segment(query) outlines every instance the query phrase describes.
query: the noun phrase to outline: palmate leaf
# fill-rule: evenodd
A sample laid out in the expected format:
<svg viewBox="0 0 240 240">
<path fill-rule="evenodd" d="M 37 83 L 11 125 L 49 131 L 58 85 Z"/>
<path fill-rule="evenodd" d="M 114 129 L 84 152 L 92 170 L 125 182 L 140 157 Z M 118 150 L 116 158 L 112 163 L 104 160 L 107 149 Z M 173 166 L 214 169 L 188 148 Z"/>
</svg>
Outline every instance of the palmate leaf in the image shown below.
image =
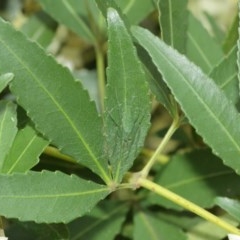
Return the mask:
<svg viewBox="0 0 240 240">
<path fill-rule="evenodd" d="M 178 155 L 174 156 L 164 169 L 157 175 L 155 181 L 175 193 L 191 201 L 204 208 L 209 208 L 214 206 L 216 196 L 227 196 L 234 197 L 240 194 L 239 186 L 240 177 L 231 169 L 223 165 L 220 159 L 215 156 L 209 151 L 196 151 L 189 154 L 183 155 Z M 182 208 L 169 201 L 150 192 L 148 200 L 152 204 L 158 204 L 167 208 L 170 208 L 178 210 L 182 210 Z"/>
<path fill-rule="evenodd" d="M 70 233 L 70 240 L 84 240 L 89 239 L 100 240 L 104 239 L 105 240 L 112 240 L 120 232 L 123 222 L 126 217 L 126 213 L 128 210 L 126 203 L 121 203 L 115 202 L 107 201 L 100 204 L 96 207 L 88 214 L 72 222 L 68 225 Z"/>
<path fill-rule="evenodd" d="M 0 75 L 0 93 L 3 91 L 13 78 L 15 76 L 11 73 L 5 73 L 7 74 Z"/>
<path fill-rule="evenodd" d="M 192 64 L 189 60 L 167 45 L 148 31 L 138 27 L 133 27 L 132 32 L 142 46 L 148 51 L 152 58 L 154 63 L 162 74 L 164 80 L 172 91 L 192 125 L 196 128 L 197 132 L 203 137 L 205 142 L 212 148 L 215 154 L 219 156 L 223 160 L 225 164 L 231 167 L 238 173 L 240 173 L 240 162 L 239 158 L 240 154 L 240 117 L 233 104 L 212 80 L 205 75 L 196 65 Z"/>
<path fill-rule="evenodd" d="M 165 42 L 169 45 L 176 49 L 181 53 L 185 53 L 186 49 L 186 40 L 185 38 L 187 33 L 188 23 L 188 16 L 187 5 L 188 1 L 186 0 L 177 1 L 171 0 L 157 0 L 157 4 L 159 11 L 159 20 L 161 28 L 161 36 L 164 41 Z"/>
<path fill-rule="evenodd" d="M 49 142 L 38 135 L 38 134 L 31 126 L 27 125 L 24 129 L 19 130 L 15 138 L 2 167 L 2 173 L 7 173 L 7 174 L 15 172 L 25 172 L 29 170 L 39 162 L 39 155 L 43 152 L 44 148 L 48 145 Z"/>
<path fill-rule="evenodd" d="M 179 240 L 186 240 L 187 238 L 186 236 L 181 229 L 169 223 L 162 220 L 155 215 L 157 214 L 147 211 L 139 211 L 135 213 L 134 218 L 134 240 L 143 239 L 160 240 L 158 239 Z"/>
<path fill-rule="evenodd" d="M 44 10 L 48 13 L 55 19 L 59 22 L 65 25 L 80 36 L 81 36 L 86 40 L 92 43 L 94 43 L 96 40 L 94 35 L 90 28 L 90 26 L 86 22 L 87 15 L 89 11 L 93 9 L 97 10 L 95 5 L 95 9 L 94 7 L 94 2 L 92 1 L 80 0 L 82 1 L 70 0 L 58 0 L 58 1 L 57 5 L 56 2 L 51 0 L 39 0 L 39 2 L 42 6 Z M 96 12 L 94 12 L 93 16 L 95 15 L 96 17 Z"/>
<path fill-rule="evenodd" d="M 108 52 L 108 63 L 109 63 L 107 72 L 108 84 L 106 91 L 105 108 L 104 120 L 105 126 L 105 146 L 104 146 L 108 160 L 111 166 L 114 179 L 118 182 L 120 182 L 124 174 L 132 165 L 136 157 L 139 152 L 139 148 L 143 146 L 144 140 L 149 126 L 150 114 L 150 101 L 148 92 L 148 88 L 145 75 L 137 55 L 129 34 L 124 24 L 117 11 L 109 7 L 107 16 L 108 24 L 109 47 Z"/>
<path fill-rule="evenodd" d="M 62 152 L 71 156 L 85 165 L 103 178 L 105 182 L 109 182 L 107 163 L 103 157 L 103 148 L 102 121 L 98 115 L 95 104 L 90 102 L 87 92 L 83 90 L 79 82 L 75 81 L 69 71 L 61 66 L 50 56 L 46 56 L 43 50 L 39 48 L 36 44 L 29 41 L 19 32 L 13 29 L 9 24 L 0 19 L 0 60 L 1 58 L 0 72 L 10 71 L 14 73 L 15 77 L 11 85 L 11 90 L 17 98 L 18 103 L 28 112 L 28 114 L 35 124 L 37 129 L 46 136 L 55 145 L 60 148 Z"/>
<path fill-rule="evenodd" d="M 0 215 L 10 218 L 17 218 L 23 221 L 31 221 L 51 223 L 56 222 L 68 222 L 78 217 L 83 215 L 94 207 L 95 204 L 109 194 L 109 189 L 105 186 L 81 179 L 78 177 L 73 175 L 69 176 L 60 172 L 52 172 L 45 171 L 41 172 L 29 172 L 25 174 L 17 173 L 10 175 L 0 175 Z"/>
<path fill-rule="evenodd" d="M 16 105 L 11 102 L 7 101 L 0 101 L 0 172 L 1 172 L 5 158 L 13 143 L 15 136 L 17 132 L 17 122 L 16 109 Z"/>
</svg>

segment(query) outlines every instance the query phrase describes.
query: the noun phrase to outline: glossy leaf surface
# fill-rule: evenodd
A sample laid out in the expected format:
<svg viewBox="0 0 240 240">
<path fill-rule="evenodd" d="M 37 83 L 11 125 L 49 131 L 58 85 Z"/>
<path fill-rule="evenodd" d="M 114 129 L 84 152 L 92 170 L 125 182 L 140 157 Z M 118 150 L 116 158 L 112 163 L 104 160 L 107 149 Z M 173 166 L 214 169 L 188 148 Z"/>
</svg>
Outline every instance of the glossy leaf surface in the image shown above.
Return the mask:
<svg viewBox="0 0 240 240">
<path fill-rule="evenodd" d="M 193 64 L 185 57 L 170 47 L 146 30 L 138 27 L 133 27 L 132 32 L 142 46 L 148 51 L 152 58 L 154 63 L 162 74 L 164 80 L 172 91 L 177 101 L 178 101 L 190 122 L 196 129 L 199 134 L 203 137 L 205 142 L 213 149 L 214 153 L 220 157 L 224 162 L 227 165 L 231 167 L 238 173 L 240 173 L 240 163 L 239 159 L 240 151 L 240 117 L 233 104 L 212 80 L 203 73 L 197 66 Z"/>
<path fill-rule="evenodd" d="M 91 211 L 90 213 L 76 220 L 69 224 L 70 236 L 70 240 L 83 240 L 87 239 L 102 240 L 102 239 L 106 240 L 110 240 L 114 239 L 116 235 L 120 232 L 122 224 L 125 219 L 128 208 L 126 208 L 126 204 L 113 203 L 108 201 L 109 202 L 102 203 Z"/>
<path fill-rule="evenodd" d="M 188 16 L 187 5 L 188 1 L 186 0 L 177 1 L 171 0 L 158 0 L 157 3 L 160 12 L 159 15 L 161 30 L 161 38 L 169 45 L 176 49 L 181 53 L 185 53 L 186 44 L 186 40 L 185 37 L 187 33 L 188 23 Z"/>
<path fill-rule="evenodd" d="M 11 73 L 5 73 L 7 74 L 0 75 L 0 93 L 3 91 L 13 78 L 15 76 Z"/>
<path fill-rule="evenodd" d="M 223 165 L 220 159 L 216 157 L 208 151 L 197 151 L 184 155 L 178 155 L 174 156 L 164 169 L 157 175 L 155 181 L 170 190 L 204 208 L 209 208 L 215 205 L 215 197 L 220 196 L 238 196 L 240 192 L 238 186 L 240 178 L 233 170 Z M 153 204 L 159 204 L 168 208 L 180 209 L 182 208 L 167 200 L 152 193 L 149 194 L 149 201 Z"/>
<path fill-rule="evenodd" d="M 179 240 L 186 240 L 187 238 L 185 234 L 178 228 L 158 218 L 157 218 L 156 214 L 146 211 L 138 211 L 134 216 L 134 240 L 143 239 L 160 240 L 158 239 Z"/>
<path fill-rule="evenodd" d="M 36 128 L 64 153 L 71 156 L 85 165 L 98 174 L 107 182 L 109 179 L 107 172 L 107 162 L 102 158 L 103 154 L 102 122 L 98 115 L 94 103 L 89 101 L 89 97 L 86 91 L 82 89 L 80 83 L 75 81 L 69 71 L 61 66 L 50 56 L 46 56 L 43 50 L 39 48 L 36 44 L 27 40 L 21 33 L 16 31 L 7 23 L 1 20 L 0 23 L 0 59 L 4 59 L 7 57 L 8 61 L 2 61 L 0 68 L 0 72 L 6 71 L 15 73 L 15 77 L 11 85 L 11 90 L 17 98 L 19 104 L 24 107 L 35 124 Z"/>
<path fill-rule="evenodd" d="M 106 140 L 105 150 L 109 161 L 111 165 L 114 178 L 117 182 L 121 181 L 123 175 L 132 165 L 140 149 L 143 145 L 146 134 L 149 126 L 150 116 L 150 101 L 148 93 L 148 88 L 145 75 L 128 32 L 123 21 L 119 16 L 116 10 L 109 8 L 108 13 L 108 27 L 109 39 L 108 62 L 108 68 L 107 72 L 108 84 L 106 91 L 105 108 L 105 142 Z"/>
<path fill-rule="evenodd" d="M 68 222 L 84 214 L 92 209 L 94 205 L 110 193 L 107 187 L 88 181 L 81 179 L 78 177 L 73 175 L 69 176 L 60 172 L 52 172 L 44 171 L 42 172 L 29 172 L 25 174 L 0 175 L 0 209 L 1 215 L 10 218 L 17 218 L 23 221 L 50 222 Z"/>
<path fill-rule="evenodd" d="M 48 145 L 48 141 L 44 139 L 40 136 L 38 134 L 31 126 L 27 126 L 23 129 L 18 131 L 18 132 L 14 140 L 11 148 L 3 164 L 2 171 L 2 173 L 7 173 L 7 174 L 15 172 L 25 172 L 29 170 L 39 162 L 39 155 L 43 152 L 44 148 Z"/>
<path fill-rule="evenodd" d="M 11 147 L 17 132 L 17 122 L 16 109 L 16 105 L 11 102 L 4 101 L 0 101 L 0 172 L 1 172 L 3 165 L 5 159 L 7 154 Z"/>
<path fill-rule="evenodd" d="M 196 64 L 201 67 L 202 70 L 206 73 L 208 73 L 213 67 L 215 65 L 223 58 L 223 53 L 220 46 L 219 46 L 209 34 L 199 21 L 191 14 L 189 14 L 189 24 L 187 38 L 187 57 Z"/>
</svg>

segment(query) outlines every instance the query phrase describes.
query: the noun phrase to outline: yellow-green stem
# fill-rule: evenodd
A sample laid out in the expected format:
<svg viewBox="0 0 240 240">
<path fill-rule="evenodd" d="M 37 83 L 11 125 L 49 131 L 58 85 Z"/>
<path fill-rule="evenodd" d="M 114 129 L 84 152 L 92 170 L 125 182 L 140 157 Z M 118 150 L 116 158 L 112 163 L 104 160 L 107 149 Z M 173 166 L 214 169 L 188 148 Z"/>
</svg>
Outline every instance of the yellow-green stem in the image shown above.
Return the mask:
<svg viewBox="0 0 240 240">
<path fill-rule="evenodd" d="M 192 212 L 210 222 L 211 222 L 224 229 L 229 233 L 235 234 L 240 236 L 240 229 L 239 229 L 224 221 L 204 209 L 189 201 L 176 194 L 161 186 L 149 180 L 140 177 L 137 182 L 138 185 L 143 187 L 157 194 L 162 196 L 180 206 Z"/>
<path fill-rule="evenodd" d="M 100 104 L 100 109 L 102 113 L 104 110 L 104 106 L 105 88 L 105 70 L 104 57 L 104 53 L 102 49 L 99 45 L 96 45 L 95 47 L 96 57 L 97 71 L 98 81 L 98 85 Z"/>
<path fill-rule="evenodd" d="M 158 158 L 159 154 L 162 153 L 163 150 L 169 141 L 176 130 L 179 126 L 179 121 L 178 119 L 174 121 L 173 122 L 168 130 L 168 131 L 162 140 L 160 144 L 148 162 L 145 166 L 141 171 L 141 175 L 143 178 L 147 176 L 152 167 Z"/>
<path fill-rule="evenodd" d="M 57 149 L 53 147 L 49 146 L 45 148 L 44 153 L 49 156 L 64 160 L 65 161 L 73 163 L 76 163 L 76 161 L 72 158 L 66 155 L 61 153 L 61 152 Z"/>
</svg>

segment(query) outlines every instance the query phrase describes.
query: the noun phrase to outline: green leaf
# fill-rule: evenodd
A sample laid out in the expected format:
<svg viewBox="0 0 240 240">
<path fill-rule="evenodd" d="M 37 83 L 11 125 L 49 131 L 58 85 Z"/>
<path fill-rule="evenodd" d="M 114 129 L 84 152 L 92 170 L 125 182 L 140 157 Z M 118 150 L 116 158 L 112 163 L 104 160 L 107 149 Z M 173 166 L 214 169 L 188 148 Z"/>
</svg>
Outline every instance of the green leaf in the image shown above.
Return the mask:
<svg viewBox="0 0 240 240">
<path fill-rule="evenodd" d="M 2 173 L 6 173 L 8 174 L 14 172 L 25 172 L 29 170 L 39 162 L 39 156 L 43 151 L 48 144 L 49 142 L 38 135 L 38 134 L 31 126 L 27 125 L 24 129 L 19 130 L 14 140 L 11 148 L 3 164 L 2 171 Z"/>
<path fill-rule="evenodd" d="M 83 215 L 94 207 L 94 205 L 109 194 L 109 189 L 105 186 L 81 179 L 74 175 L 69 176 L 60 172 L 52 172 L 44 171 L 42 172 L 29 172 L 25 174 L 16 173 L 12 175 L 0 175 L 0 209 L 1 215 L 10 218 L 17 218 L 23 221 L 30 221 L 50 223 L 57 222 L 61 222 L 65 223 Z"/>
<path fill-rule="evenodd" d="M 180 228 L 174 226 L 156 217 L 156 214 L 148 211 L 138 211 L 134 216 L 134 240 L 143 239 L 160 240 L 158 239 L 179 240 L 184 240 L 188 238 L 186 236 Z"/>
<path fill-rule="evenodd" d="M 81 36 L 86 40 L 92 43 L 96 42 L 96 36 L 95 38 L 94 34 L 90 28 L 90 22 L 88 25 L 86 22 L 87 13 L 94 7 L 94 2 L 92 1 L 80 0 L 82 1 L 70 0 L 59 0 L 57 4 L 54 1 L 50 0 L 39 0 L 39 2 L 42 6 L 45 11 L 55 19 L 59 22 L 65 25 L 80 36 Z M 93 14 L 93 16 L 96 15 L 97 14 Z"/>
<path fill-rule="evenodd" d="M 236 15 L 233 22 L 231 27 L 225 40 L 223 45 L 223 49 L 225 53 L 229 53 L 230 50 L 236 45 L 238 38 L 238 31 L 239 19 L 238 15 Z"/>
<path fill-rule="evenodd" d="M 142 46 L 148 51 L 152 58 L 154 63 L 162 74 L 164 80 L 172 91 L 192 125 L 196 128 L 197 132 L 203 137 L 205 142 L 212 148 L 215 154 L 221 157 L 225 164 L 233 168 L 238 173 L 240 173 L 240 163 L 239 159 L 240 149 L 240 117 L 234 106 L 225 95 L 212 80 L 205 75 L 196 65 L 192 64 L 189 60 L 167 45 L 148 31 L 138 27 L 133 27 L 132 32 Z"/>
<path fill-rule="evenodd" d="M 227 236 L 228 232 L 222 228 L 221 228 L 214 224 L 210 222 L 203 220 L 201 220 L 201 221 L 187 232 L 187 239 L 190 240 L 215 240 L 226 239 L 225 237 Z M 237 222 L 233 220 L 230 216 L 226 215 L 222 215 L 224 216 L 219 216 L 219 218 L 225 221 L 234 226 L 237 226 L 238 224 Z"/>
<path fill-rule="evenodd" d="M 194 18 L 192 14 L 189 14 L 189 24 L 187 38 L 187 57 L 196 64 L 201 67 L 202 70 L 206 73 L 208 73 L 213 67 L 215 65 L 223 58 L 223 53 L 220 46 L 215 42 L 213 38 L 211 38 L 207 31 L 204 28 L 199 21 Z"/>
<path fill-rule="evenodd" d="M 155 65 L 153 63 L 151 58 L 145 49 L 138 45 L 137 47 L 138 53 L 138 55 L 144 65 L 143 64 L 144 68 L 150 88 L 152 92 L 156 97 L 156 98 L 168 111 L 172 117 L 174 117 L 176 113 L 176 108 L 174 103 L 171 98 L 172 98 L 170 90 L 162 79 L 162 77 Z"/>
<path fill-rule="evenodd" d="M 11 102 L 5 101 L 0 101 L 0 172 L 1 172 L 5 158 L 13 143 L 15 136 L 17 132 L 17 122 L 16 109 L 16 105 Z"/>
<path fill-rule="evenodd" d="M 46 48 L 50 43 L 54 36 L 54 29 L 56 28 L 56 24 L 53 20 L 53 19 L 43 12 L 39 12 L 29 17 L 25 24 L 21 27 L 21 31 L 30 39 L 38 43 L 43 47 Z"/>
<path fill-rule="evenodd" d="M 119 6 L 122 10 L 122 11 L 128 18 L 131 24 L 137 24 L 146 18 L 154 9 L 154 5 L 152 0 L 123 0 L 119 1 L 116 1 Z"/>
<path fill-rule="evenodd" d="M 1 20 L 0 23 L 0 60 L 1 58 L 0 72 L 6 71 L 10 71 L 14 73 L 15 77 L 11 85 L 11 90 L 17 97 L 17 101 L 26 110 L 36 126 L 37 130 L 45 136 L 64 153 L 71 156 L 83 164 L 102 177 L 104 181 L 109 182 L 107 163 L 103 157 L 103 148 L 102 121 L 97 112 L 95 104 L 89 101 L 89 97 L 86 91 L 82 89 L 81 84 L 75 81 L 69 71 L 60 65 L 50 56 L 46 56 L 43 50 L 34 43 L 27 40 L 21 33 L 16 31 L 7 23 Z"/>
<path fill-rule="evenodd" d="M 35 239 L 42 240 L 64 240 L 69 239 L 68 229 L 67 229 L 66 225 L 62 224 L 39 224 L 32 222 L 22 222 L 15 220 L 10 220 L 7 224 L 7 226 L 4 230 L 5 236 L 12 240 L 24 239 L 25 240 L 31 240 Z"/>
<path fill-rule="evenodd" d="M 158 3 L 157 3 L 159 11 L 159 19 L 161 30 L 161 36 L 164 41 L 169 45 L 176 49 L 182 53 L 186 53 L 186 37 L 188 25 L 188 16 L 187 5 L 188 1 L 186 0 L 177 1 L 171 0 L 158 0 Z"/>
<path fill-rule="evenodd" d="M 209 75 L 215 82 L 224 92 L 228 98 L 229 99 L 234 103 L 237 103 L 239 99 L 238 81 L 237 74 L 237 49 L 235 46 L 229 53 L 226 57 L 224 57 L 220 63 L 215 67 L 213 69 Z"/>
<path fill-rule="evenodd" d="M 238 196 L 240 193 L 239 186 L 240 177 L 232 170 L 222 164 L 221 160 L 216 157 L 208 151 L 197 151 L 184 155 L 175 155 L 167 165 L 156 177 L 155 182 L 177 194 L 202 207 L 207 209 L 215 205 L 215 197 L 220 196 Z M 165 199 L 158 196 L 153 193 L 150 193 L 149 198 L 149 202 L 153 204 L 158 204 L 167 208 L 170 208 L 178 210 L 182 210 L 182 208 Z"/>
<path fill-rule="evenodd" d="M 11 73 L 8 73 L 0 75 L 0 93 L 2 92 L 14 77 L 15 76 Z"/>
<path fill-rule="evenodd" d="M 104 239 L 105 240 L 112 240 L 120 231 L 124 220 L 126 216 L 126 212 L 128 209 L 126 203 L 122 204 L 116 203 L 109 201 L 107 201 L 94 208 L 90 213 L 76 220 L 69 224 L 70 236 L 70 240 L 84 240 L 89 239 L 100 240 Z"/>
<path fill-rule="evenodd" d="M 223 209 L 229 214 L 233 217 L 238 221 L 240 221 L 240 201 L 238 200 L 231 199 L 226 197 L 217 197 L 215 201 L 215 203 Z"/>
<path fill-rule="evenodd" d="M 150 116 L 150 101 L 148 92 L 148 88 L 145 75 L 140 62 L 138 58 L 130 36 L 125 26 L 123 21 L 119 16 L 116 10 L 109 8 L 108 13 L 108 28 L 109 38 L 108 61 L 109 64 L 107 73 L 108 81 L 108 85 L 106 91 L 104 122 L 105 122 L 105 149 L 109 163 L 110 162 L 114 178 L 118 182 L 120 182 L 125 172 L 132 166 L 133 162 L 138 154 L 141 147 L 143 146 L 145 137 L 149 126 Z"/>
</svg>

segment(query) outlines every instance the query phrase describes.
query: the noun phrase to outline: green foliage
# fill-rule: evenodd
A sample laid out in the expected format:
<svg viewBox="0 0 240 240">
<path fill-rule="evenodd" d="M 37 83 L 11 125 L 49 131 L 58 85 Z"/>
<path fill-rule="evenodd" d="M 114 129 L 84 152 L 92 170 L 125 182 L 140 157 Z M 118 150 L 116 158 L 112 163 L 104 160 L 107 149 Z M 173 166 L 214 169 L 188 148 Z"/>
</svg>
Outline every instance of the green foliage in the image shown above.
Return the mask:
<svg viewBox="0 0 240 240">
<path fill-rule="evenodd" d="M 239 82 L 239 55 L 238 18 L 228 32 L 223 32 L 213 16 L 207 15 L 214 33 L 213 37 L 187 8 L 187 1 L 140 0 L 93 0 L 89 1 L 63 0 L 58 1 L 38 0 L 40 12 L 34 12 L 17 31 L 12 24 L 0 19 L 0 214 L 0 225 L 9 239 L 67 239 L 71 240 L 90 239 L 130 239 L 150 239 L 189 240 L 223 239 L 230 233 L 240 235 L 240 230 L 236 228 L 240 221 L 239 207 L 240 153 Z M 73 52 L 81 53 L 80 64 L 71 63 L 74 68 L 70 71 L 55 60 L 65 54 L 62 50 L 69 40 L 75 47 Z M 57 23 L 72 31 L 60 45 L 55 34 Z M 47 53 L 49 44 L 61 46 L 53 57 Z M 92 72 L 94 76 L 94 84 L 90 84 Z M 94 92 L 97 84 L 98 92 Z M 176 130 L 178 135 L 173 135 Z"/>
</svg>

